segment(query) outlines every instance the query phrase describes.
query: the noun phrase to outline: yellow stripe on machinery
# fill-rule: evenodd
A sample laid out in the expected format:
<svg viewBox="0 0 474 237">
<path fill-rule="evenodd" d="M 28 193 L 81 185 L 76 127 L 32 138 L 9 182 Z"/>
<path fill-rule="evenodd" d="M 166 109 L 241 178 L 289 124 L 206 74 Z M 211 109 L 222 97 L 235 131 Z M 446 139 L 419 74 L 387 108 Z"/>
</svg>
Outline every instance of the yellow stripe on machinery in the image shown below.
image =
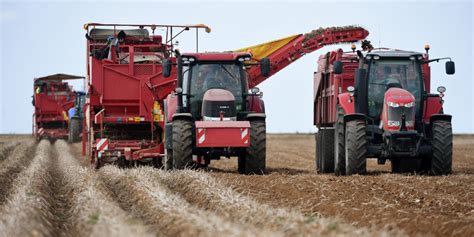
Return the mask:
<svg viewBox="0 0 474 237">
<path fill-rule="evenodd" d="M 232 51 L 235 52 L 247 52 L 251 53 L 253 58 L 259 60 L 266 57 L 270 55 L 282 47 L 286 45 L 297 37 L 301 35 L 299 34 L 295 35 L 294 35 L 275 40 L 256 45 L 243 48 L 235 50 Z"/>
</svg>

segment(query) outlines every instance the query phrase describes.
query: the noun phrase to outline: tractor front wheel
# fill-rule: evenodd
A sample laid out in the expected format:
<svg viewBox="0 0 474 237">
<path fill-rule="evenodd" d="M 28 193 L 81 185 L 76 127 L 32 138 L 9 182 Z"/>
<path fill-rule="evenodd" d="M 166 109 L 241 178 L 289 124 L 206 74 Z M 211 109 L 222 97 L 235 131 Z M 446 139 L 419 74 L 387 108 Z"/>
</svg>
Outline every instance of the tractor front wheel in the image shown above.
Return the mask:
<svg viewBox="0 0 474 237">
<path fill-rule="evenodd" d="M 452 126 L 451 122 L 447 121 L 434 121 L 432 124 L 432 132 L 433 136 L 432 141 L 432 147 L 433 153 L 430 162 L 426 165 L 428 169 L 429 174 L 434 175 L 446 175 L 451 173 L 452 169 L 452 151 L 453 147 L 452 130 Z"/>
<path fill-rule="evenodd" d="M 250 146 L 246 150 L 245 155 L 238 156 L 238 169 L 239 173 L 244 174 L 264 174 L 266 167 L 266 126 L 265 121 L 255 120 L 257 121 L 250 121 L 251 128 L 250 129 Z"/>
<path fill-rule="evenodd" d="M 172 164 L 174 169 L 183 169 L 193 167 L 192 151 L 193 149 L 193 136 L 192 131 L 193 125 L 191 121 L 183 120 L 177 120 L 172 123 L 172 155 Z"/>
<path fill-rule="evenodd" d="M 366 174 L 366 155 L 367 151 L 366 128 L 365 121 L 359 120 L 354 120 L 346 123 L 345 132 L 345 149 L 346 175 L 359 174 Z"/>
<path fill-rule="evenodd" d="M 337 105 L 336 110 L 337 108 L 336 122 L 334 132 L 334 169 L 335 175 L 345 175 L 345 165 L 346 167 L 345 158 L 345 150 L 344 127 L 344 111 L 341 106 Z"/>
<path fill-rule="evenodd" d="M 81 132 L 81 120 L 78 118 L 71 118 L 69 122 L 69 132 L 68 141 L 69 143 L 73 143 L 79 141 Z"/>
</svg>

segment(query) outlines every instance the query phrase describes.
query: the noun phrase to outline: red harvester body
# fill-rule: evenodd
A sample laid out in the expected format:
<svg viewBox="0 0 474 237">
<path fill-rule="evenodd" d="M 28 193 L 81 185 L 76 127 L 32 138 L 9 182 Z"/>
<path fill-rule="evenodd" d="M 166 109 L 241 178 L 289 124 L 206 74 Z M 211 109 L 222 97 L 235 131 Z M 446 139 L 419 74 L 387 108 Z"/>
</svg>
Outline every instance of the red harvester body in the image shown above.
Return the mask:
<svg viewBox="0 0 474 237">
<path fill-rule="evenodd" d="M 83 154 L 87 148 L 92 164 L 99 168 L 102 163 L 118 160 L 125 162 L 141 160 L 153 160 L 157 165 L 161 162 L 161 158 L 164 154 L 163 142 L 163 99 L 175 89 L 176 75 L 166 78 L 162 77 L 161 64 L 163 59 L 169 59 L 175 62 L 172 40 L 184 31 L 202 28 L 210 30 L 206 25 L 153 25 L 102 24 L 92 23 L 84 26 L 87 32 L 87 73 L 88 95 L 84 109 L 86 125 L 83 131 Z M 166 32 L 165 36 L 154 34 L 157 29 L 162 29 Z"/>
<path fill-rule="evenodd" d="M 56 74 L 34 79 L 34 89 L 33 102 L 35 109 L 33 116 L 33 135 L 38 139 L 44 138 L 55 139 L 67 139 L 69 134 L 68 129 L 68 110 L 74 106 L 75 97 L 75 93 L 65 80 L 84 79 L 84 77 L 64 74 Z"/>
</svg>

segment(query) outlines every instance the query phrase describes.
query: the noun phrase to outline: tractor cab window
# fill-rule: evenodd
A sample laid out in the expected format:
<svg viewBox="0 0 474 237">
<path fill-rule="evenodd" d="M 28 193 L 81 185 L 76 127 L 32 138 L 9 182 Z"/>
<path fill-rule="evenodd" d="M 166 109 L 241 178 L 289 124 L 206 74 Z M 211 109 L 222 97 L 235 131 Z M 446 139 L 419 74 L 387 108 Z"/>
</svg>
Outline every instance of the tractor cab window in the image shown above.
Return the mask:
<svg viewBox="0 0 474 237">
<path fill-rule="evenodd" d="M 369 67 L 368 90 L 368 112 L 370 117 L 379 118 L 382 111 L 384 100 L 384 95 L 387 90 L 393 87 L 405 89 L 415 96 L 417 111 L 420 107 L 421 98 L 423 89 L 422 84 L 421 72 L 419 64 L 416 60 L 411 60 L 407 59 L 390 59 L 373 60 Z"/>
<path fill-rule="evenodd" d="M 75 105 L 76 105 L 80 108 L 84 107 L 85 101 L 85 95 L 80 93 L 77 93 L 75 99 Z"/>
<path fill-rule="evenodd" d="M 235 96 L 237 107 L 242 106 L 242 94 L 241 69 L 237 64 L 233 64 L 209 63 L 207 64 L 196 64 L 192 66 L 190 82 L 190 105 L 192 114 L 198 114 L 201 108 L 203 95 L 208 89 L 224 89 L 229 91 Z"/>
</svg>

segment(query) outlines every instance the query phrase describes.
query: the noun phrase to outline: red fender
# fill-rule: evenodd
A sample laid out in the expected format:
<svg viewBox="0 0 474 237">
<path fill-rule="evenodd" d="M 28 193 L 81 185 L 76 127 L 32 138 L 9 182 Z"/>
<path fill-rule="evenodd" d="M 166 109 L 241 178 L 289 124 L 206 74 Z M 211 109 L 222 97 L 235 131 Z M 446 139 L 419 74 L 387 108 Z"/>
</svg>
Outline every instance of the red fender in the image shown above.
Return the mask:
<svg viewBox="0 0 474 237">
<path fill-rule="evenodd" d="M 173 94 L 169 94 L 166 99 L 166 115 L 165 113 L 166 118 L 166 122 L 172 121 L 173 115 L 175 114 L 177 110 L 178 98 L 177 96 Z"/>
<path fill-rule="evenodd" d="M 338 95 L 338 97 L 339 105 L 341 106 L 345 113 L 346 114 L 351 114 L 355 113 L 355 108 L 354 97 L 352 97 L 348 94 L 350 93 L 342 93 Z"/>
<path fill-rule="evenodd" d="M 428 97 L 426 101 L 425 102 L 423 114 L 423 120 L 425 123 L 429 122 L 432 115 L 442 113 L 443 105 L 440 97 Z"/>
</svg>

